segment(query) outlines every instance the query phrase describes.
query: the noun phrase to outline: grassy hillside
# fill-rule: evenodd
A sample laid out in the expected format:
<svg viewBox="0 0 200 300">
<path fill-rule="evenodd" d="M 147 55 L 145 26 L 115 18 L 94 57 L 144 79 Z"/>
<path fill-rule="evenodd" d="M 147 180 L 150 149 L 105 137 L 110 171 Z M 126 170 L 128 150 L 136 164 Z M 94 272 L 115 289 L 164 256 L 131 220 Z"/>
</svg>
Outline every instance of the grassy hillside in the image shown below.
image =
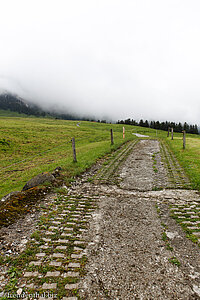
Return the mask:
<svg viewBox="0 0 200 300">
<path fill-rule="evenodd" d="M 0 117 L 26 117 L 24 118 L 31 117 L 25 114 L 21 114 L 17 112 L 12 112 L 14 111 L 0 109 Z"/>
<path fill-rule="evenodd" d="M 68 179 L 82 172 L 93 164 L 97 159 L 110 152 L 129 139 L 137 138 L 131 134 L 132 128 L 127 128 L 125 141 L 122 138 L 122 125 L 116 125 L 85 122 L 80 122 L 78 127 L 76 121 L 69 121 L 38 118 L 17 118 L 1 117 L 0 122 L 0 197 L 14 190 L 20 190 L 27 181 L 34 176 L 44 171 L 52 171 L 55 167 L 60 166 Z M 75 137 L 76 141 L 78 163 L 74 164 L 72 161 L 71 137 Z M 114 145 L 111 147 L 110 138 L 110 128 L 114 129 Z"/>
<path fill-rule="evenodd" d="M 89 167 L 99 158 L 115 149 L 127 140 L 138 139 L 133 133 L 138 133 L 148 135 L 152 138 L 162 139 L 167 143 L 174 152 L 190 177 L 194 187 L 200 189 L 200 140 L 199 136 L 193 135 L 187 135 L 187 142 L 186 150 L 182 151 L 182 135 L 175 133 L 173 141 L 166 137 L 167 133 L 163 131 L 157 131 L 153 129 L 125 125 L 126 131 L 126 137 L 123 141 L 122 134 L 123 125 L 119 124 L 107 124 L 87 122 L 80 122 L 78 127 L 76 121 L 57 120 L 44 118 L 21 118 L 5 117 L 1 116 L 0 121 L 0 197 L 12 191 L 20 190 L 26 182 L 34 176 L 45 171 L 51 171 L 58 166 L 62 167 L 68 181 L 74 176 L 82 172 Z M 74 165 L 72 157 L 71 140 L 72 136 L 76 138 L 77 156 L 78 162 Z M 110 138 L 110 129 L 113 128 L 114 134 L 114 145 L 111 147 Z"/>
<path fill-rule="evenodd" d="M 186 174 L 187 174 L 191 181 L 192 185 L 193 188 L 196 189 L 200 190 L 200 136 L 198 135 L 192 135 L 188 134 L 186 137 L 186 148 L 187 149 L 183 150 L 183 144 L 182 135 L 180 134 L 176 134 L 174 140 L 169 139 L 168 137 L 167 142 L 170 147 L 175 154 L 180 163 L 184 169 Z"/>
</svg>

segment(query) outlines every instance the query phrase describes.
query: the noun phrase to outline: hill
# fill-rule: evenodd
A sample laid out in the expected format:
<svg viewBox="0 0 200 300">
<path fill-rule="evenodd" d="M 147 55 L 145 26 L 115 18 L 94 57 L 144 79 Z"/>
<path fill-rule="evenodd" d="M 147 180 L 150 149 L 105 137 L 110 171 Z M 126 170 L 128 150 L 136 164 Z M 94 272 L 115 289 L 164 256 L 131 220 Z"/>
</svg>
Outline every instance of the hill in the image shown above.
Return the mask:
<svg viewBox="0 0 200 300">
<path fill-rule="evenodd" d="M 77 120 L 77 119 L 81 120 L 85 120 L 85 119 L 78 116 L 73 115 L 69 113 L 60 113 L 52 111 L 45 110 L 40 107 L 39 106 L 24 99 L 23 99 L 17 95 L 9 93 L 10 92 L 5 92 L 1 94 L 0 95 L 0 105 L 1 115 L 9 116 L 11 112 L 15 112 L 19 114 L 30 116 L 43 117 L 52 117 L 57 119 L 70 120 Z M 11 115 L 14 116 L 19 116 L 17 115 L 13 114 Z M 8 113 L 5 112 L 7 111 Z"/>
</svg>

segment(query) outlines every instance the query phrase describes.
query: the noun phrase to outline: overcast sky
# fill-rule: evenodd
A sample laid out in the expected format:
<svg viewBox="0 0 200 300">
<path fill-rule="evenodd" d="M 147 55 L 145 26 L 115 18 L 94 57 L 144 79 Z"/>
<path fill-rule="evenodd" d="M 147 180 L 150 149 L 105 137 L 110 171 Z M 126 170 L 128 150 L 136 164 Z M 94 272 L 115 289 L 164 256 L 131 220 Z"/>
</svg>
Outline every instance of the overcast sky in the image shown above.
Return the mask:
<svg viewBox="0 0 200 300">
<path fill-rule="evenodd" d="M 83 114 L 90 114 L 99 117 L 108 116 L 114 119 L 128 118 L 141 119 L 151 119 L 183 121 L 200 123 L 200 0 L 192 0 L 90 0 L 0 0 L 1 15 L 0 20 L 0 90 L 5 89 L 18 94 L 25 98 L 49 107 L 53 106 Z"/>
</svg>

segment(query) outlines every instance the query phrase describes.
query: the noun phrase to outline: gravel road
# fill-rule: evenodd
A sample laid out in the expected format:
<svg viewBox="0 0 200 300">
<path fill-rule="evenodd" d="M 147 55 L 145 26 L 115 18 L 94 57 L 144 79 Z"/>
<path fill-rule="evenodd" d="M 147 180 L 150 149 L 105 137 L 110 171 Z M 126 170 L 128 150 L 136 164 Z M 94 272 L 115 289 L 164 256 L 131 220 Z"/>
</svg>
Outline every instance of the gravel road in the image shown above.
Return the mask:
<svg viewBox="0 0 200 300">
<path fill-rule="evenodd" d="M 170 216 L 169 204 L 181 202 L 185 203 L 189 199 L 196 202 L 200 201 L 199 195 L 195 191 L 179 190 L 172 190 L 152 191 L 153 186 L 168 185 L 167 172 L 161 161 L 158 141 L 143 140 L 139 142 L 118 171 L 118 175 L 121 179 L 120 186 L 108 185 L 96 185 L 86 184 L 81 187 L 90 194 L 94 193 L 100 195 L 98 203 L 98 209 L 94 212 L 92 221 L 86 238 L 88 242 L 87 253 L 88 260 L 87 267 L 87 274 L 82 283 L 81 296 L 85 299 L 200 299 L 200 256 L 199 247 L 187 238 L 182 230 Z M 156 152 L 158 173 L 153 171 L 152 157 Z"/>
<path fill-rule="evenodd" d="M 19 276 L 14 279 L 16 283 L 13 288 L 13 279 L 10 275 L 8 264 L 1 268 L 0 285 L 0 298 L 7 299 L 6 288 L 20 297 L 25 293 L 29 295 L 37 292 L 40 296 L 44 292 L 53 295 L 47 299 L 71 300 L 87 299 L 96 300 L 110 299 L 114 300 L 137 299 L 145 300 L 152 299 L 200 299 L 200 193 L 184 187 L 189 186 L 189 182 L 177 161 L 166 145 L 160 143 L 156 140 L 146 140 L 128 142 L 111 155 L 109 160 L 99 162 L 74 182 L 70 188 L 63 187 L 64 193 L 50 195 L 38 206 L 39 215 L 35 214 L 29 216 L 7 228 L 2 228 L 0 232 L 0 238 L 5 240 L 2 249 L 3 253 L 17 258 L 29 246 L 29 250 L 25 253 L 26 261 Z M 27 242 L 21 246 L 20 242 L 22 237 Z M 9 248 L 13 241 L 15 235 L 15 245 Z"/>
</svg>

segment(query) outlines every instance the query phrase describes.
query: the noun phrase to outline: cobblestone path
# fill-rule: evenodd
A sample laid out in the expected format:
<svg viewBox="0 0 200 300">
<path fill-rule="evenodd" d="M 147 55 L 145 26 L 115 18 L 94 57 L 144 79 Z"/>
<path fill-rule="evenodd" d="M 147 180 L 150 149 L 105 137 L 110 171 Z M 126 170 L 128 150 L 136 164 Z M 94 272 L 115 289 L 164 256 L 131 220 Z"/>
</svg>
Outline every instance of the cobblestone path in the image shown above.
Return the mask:
<svg viewBox="0 0 200 300">
<path fill-rule="evenodd" d="M 69 299 L 200 299 L 200 198 L 199 193 L 185 188 L 189 188 L 189 181 L 175 158 L 164 144 L 160 145 L 157 140 L 142 140 L 128 143 L 112 154 L 110 158 L 100 169 L 86 173 L 74 183 L 70 189 L 64 188 L 59 194 L 54 196 L 49 205 L 41 206 L 42 213 L 36 230 L 32 235 L 25 250 L 16 263 L 23 264 L 23 271 L 17 275 L 17 266 L 13 266 L 12 270 L 0 277 L 2 293 L 13 293 L 25 298 L 32 294 L 32 299 Z M 12 281 L 12 271 L 16 280 Z"/>
</svg>

